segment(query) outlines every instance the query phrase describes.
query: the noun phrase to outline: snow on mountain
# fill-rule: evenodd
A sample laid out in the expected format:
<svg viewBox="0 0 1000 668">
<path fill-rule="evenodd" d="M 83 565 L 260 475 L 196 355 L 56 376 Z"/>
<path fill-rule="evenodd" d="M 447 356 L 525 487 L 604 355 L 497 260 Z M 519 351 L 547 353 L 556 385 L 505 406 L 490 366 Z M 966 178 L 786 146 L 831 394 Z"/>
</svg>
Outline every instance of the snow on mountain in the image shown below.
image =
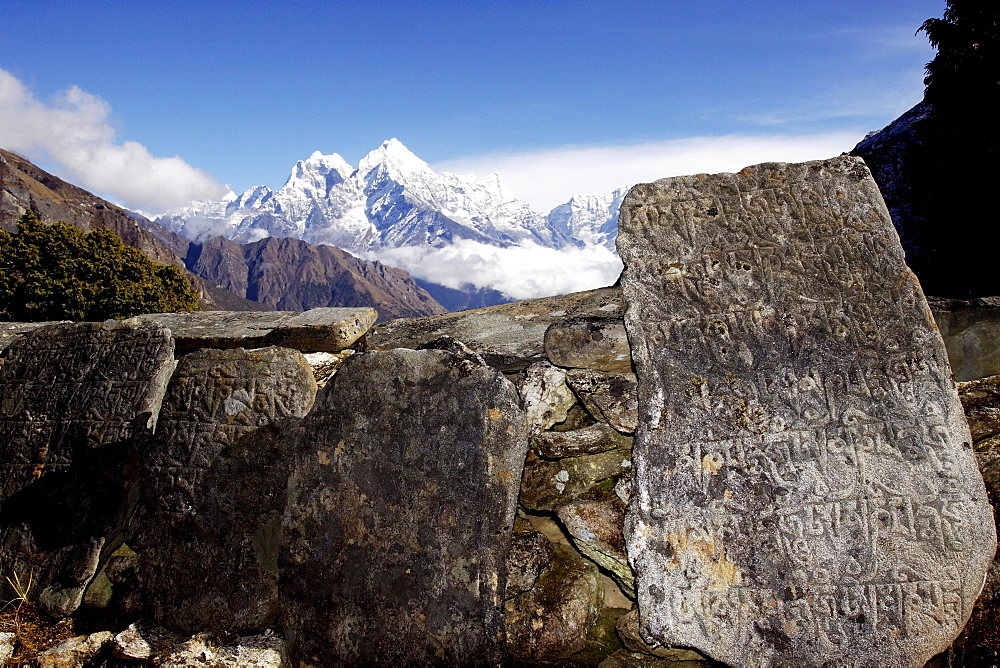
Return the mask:
<svg viewBox="0 0 1000 668">
<path fill-rule="evenodd" d="M 609 250 L 606 275 L 615 271 L 614 240 L 617 229 L 617 210 L 625 189 L 602 195 L 578 195 L 546 216 L 515 197 L 498 173 L 481 178 L 436 172 L 394 138 L 364 156 L 355 170 L 340 155 L 316 153 L 294 165 L 287 182 L 275 192 L 266 186 L 255 186 L 238 195 L 231 192 L 221 201 L 197 201 L 162 214 L 156 221 L 191 239 L 219 235 L 244 243 L 271 236 L 299 238 L 311 243 L 332 245 L 373 260 L 385 256 L 420 278 L 434 262 L 446 261 L 455 279 L 443 282 L 451 288 L 466 285 L 504 290 L 503 275 L 484 276 L 480 265 L 484 249 L 492 258 L 494 249 L 547 249 L 567 253 L 600 245 Z M 515 261 L 508 271 L 558 271 L 558 268 L 518 267 Z M 427 250 L 451 248 L 447 257 Z M 524 252 L 503 257 L 526 257 Z M 592 252 L 586 262 L 594 263 Z"/>
</svg>

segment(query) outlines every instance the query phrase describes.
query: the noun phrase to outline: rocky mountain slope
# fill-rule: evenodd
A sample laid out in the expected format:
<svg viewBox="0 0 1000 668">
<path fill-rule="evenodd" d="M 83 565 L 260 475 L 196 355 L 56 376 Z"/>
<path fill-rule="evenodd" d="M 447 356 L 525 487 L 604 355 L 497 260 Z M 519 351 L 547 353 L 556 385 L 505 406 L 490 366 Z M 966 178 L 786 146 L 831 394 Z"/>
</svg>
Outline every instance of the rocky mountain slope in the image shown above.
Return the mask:
<svg viewBox="0 0 1000 668">
<path fill-rule="evenodd" d="M 305 310 L 316 307 L 370 305 L 377 309 L 381 320 L 443 313 L 447 310 L 436 301 L 406 272 L 379 263 L 361 260 L 337 248 L 327 245 L 313 245 L 294 238 L 267 238 L 247 244 L 240 244 L 221 237 L 214 237 L 202 243 L 191 243 L 184 261 L 191 270 L 236 294 L 276 310 Z"/>
<path fill-rule="evenodd" d="M 127 244 L 140 249 L 157 262 L 174 264 L 186 268 L 190 280 L 199 292 L 201 308 L 208 310 L 302 310 L 325 306 L 375 306 L 383 317 L 408 317 L 441 313 L 446 311 L 404 271 L 359 259 L 330 246 L 317 247 L 297 240 L 268 240 L 245 247 L 222 238 L 197 245 L 175 232 L 57 178 L 17 155 L 0 149 L 0 228 L 15 231 L 17 220 L 25 209 L 32 209 L 46 222 L 64 221 L 86 231 L 105 227 L 119 234 Z"/>
</svg>

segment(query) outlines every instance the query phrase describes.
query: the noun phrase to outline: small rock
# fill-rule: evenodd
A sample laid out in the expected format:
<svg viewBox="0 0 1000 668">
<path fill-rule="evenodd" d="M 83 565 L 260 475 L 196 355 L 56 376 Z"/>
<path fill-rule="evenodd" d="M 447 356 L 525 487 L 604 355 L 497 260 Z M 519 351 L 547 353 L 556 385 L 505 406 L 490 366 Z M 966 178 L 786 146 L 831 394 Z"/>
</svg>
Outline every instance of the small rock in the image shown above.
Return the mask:
<svg viewBox="0 0 1000 668">
<path fill-rule="evenodd" d="M 567 372 L 567 382 L 577 396 L 594 418 L 608 423 L 623 434 L 634 434 L 638 424 L 637 380 L 634 373 L 612 373 L 581 369 L 572 369 Z"/>
<path fill-rule="evenodd" d="M 675 649 L 677 658 L 666 658 L 656 657 L 646 654 L 621 650 L 613 654 L 599 664 L 599 668 L 705 668 L 713 664 L 705 657 L 690 650 Z M 692 658 L 685 658 L 690 654 Z"/>
<path fill-rule="evenodd" d="M 210 666 L 214 668 L 242 668 L 250 665 L 256 668 L 278 668 L 289 665 L 285 644 L 281 638 L 268 634 L 240 637 L 232 644 L 224 646 L 218 646 L 211 642 L 211 637 L 203 633 L 192 637 L 155 661 L 155 665 L 173 668 L 181 668 L 191 666 Z"/>
<path fill-rule="evenodd" d="M 553 559 L 555 552 L 551 542 L 541 533 L 533 529 L 528 521 L 518 516 L 515 522 L 511 544 L 507 558 L 507 582 L 504 599 L 510 599 L 531 589 L 535 584 L 540 573 Z"/>
<path fill-rule="evenodd" d="M 553 511 L 589 492 L 602 487 L 612 489 L 618 477 L 631 466 L 631 448 L 621 448 L 600 453 L 551 461 L 529 455 L 524 468 L 520 500 L 521 505 L 528 509 Z"/>
<path fill-rule="evenodd" d="M 312 369 L 318 389 L 324 387 L 342 365 L 345 359 L 355 353 L 354 349 L 347 349 L 337 353 L 321 352 L 304 354 L 305 359 Z"/>
<path fill-rule="evenodd" d="M 5 665 L 8 660 L 13 656 L 16 639 L 16 634 L 12 632 L 0 632 L 0 665 Z"/>
<path fill-rule="evenodd" d="M 545 432 L 535 435 L 531 440 L 531 448 L 542 457 L 548 459 L 558 459 L 588 454 L 594 454 L 618 448 L 631 448 L 632 439 L 621 434 L 616 430 L 605 423 L 597 423 L 586 427 L 570 431 L 556 432 Z"/>
<path fill-rule="evenodd" d="M 578 500 L 559 508 L 558 516 L 570 534 L 574 544 L 581 553 L 609 572 L 613 578 L 628 595 L 634 597 L 634 576 L 628 564 L 623 533 L 625 505 L 614 493 L 607 493 L 597 500 Z"/>
<path fill-rule="evenodd" d="M 148 660 L 182 643 L 182 637 L 173 633 L 162 627 L 149 625 L 142 623 L 134 623 L 113 638 L 111 645 L 111 650 L 114 656 L 121 659 L 142 660 Z"/>
<path fill-rule="evenodd" d="M 602 371 L 627 373 L 632 371 L 631 355 L 624 324 L 621 318 L 580 317 L 563 320 L 550 325 L 546 331 L 544 341 L 546 354 L 551 362 L 562 367 L 593 369 Z"/>
<path fill-rule="evenodd" d="M 587 644 L 587 634 L 597 618 L 603 602 L 603 590 L 596 565 L 589 561 L 578 557 L 569 546 L 555 545 L 556 557 L 539 577 L 537 584 L 533 589 L 508 601 L 504 605 L 508 652 L 514 658 L 523 661 L 558 660 L 568 657 L 584 649 Z"/>
<path fill-rule="evenodd" d="M 79 636 L 65 640 L 37 656 L 34 660 L 34 664 L 41 668 L 77 668 L 85 665 L 91 659 L 100 653 L 106 643 L 115 635 L 107 630 L 89 635 Z"/>
<path fill-rule="evenodd" d="M 566 383 L 566 372 L 543 361 L 532 365 L 518 376 L 517 387 L 526 411 L 529 433 L 538 433 L 566 420 L 569 409 L 576 403 L 576 397 Z"/>
</svg>

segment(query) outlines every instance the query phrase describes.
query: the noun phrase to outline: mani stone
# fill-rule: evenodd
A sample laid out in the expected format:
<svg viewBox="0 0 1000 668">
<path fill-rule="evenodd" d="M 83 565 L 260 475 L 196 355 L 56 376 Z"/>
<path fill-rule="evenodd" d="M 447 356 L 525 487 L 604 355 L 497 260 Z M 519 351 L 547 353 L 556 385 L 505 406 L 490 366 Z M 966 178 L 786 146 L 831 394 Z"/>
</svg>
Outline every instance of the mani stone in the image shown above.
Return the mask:
<svg viewBox="0 0 1000 668">
<path fill-rule="evenodd" d="M 732 665 L 921 665 L 948 646 L 968 620 L 997 543 L 993 520 L 943 345 L 916 278 L 904 264 L 903 252 L 875 183 L 861 159 L 845 157 L 799 164 L 770 163 L 746 168 L 738 173 L 681 177 L 635 186 L 622 205 L 618 243 L 625 270 L 626 322 L 639 381 L 640 427 L 634 443 L 635 485 L 626 520 L 627 551 L 635 573 L 642 635 L 658 643 L 694 647 Z"/>
<path fill-rule="evenodd" d="M 88 323 L 54 325 L 24 335 L 12 342 L 0 367 L 0 471 L 0 563 L 4 575 L 32 581 L 32 597 L 48 615 L 68 616 L 81 604 L 86 588 L 105 559 L 120 546 L 134 508 L 137 491 L 137 441 L 153 428 L 173 365 L 173 347 L 169 331 L 157 326 L 109 322 L 104 324 Z"/>
<path fill-rule="evenodd" d="M 351 356 L 319 395 L 315 407 L 304 422 L 289 483 L 280 566 L 285 636 L 293 665 L 498 665 L 503 659 L 504 636 L 501 598 L 505 588 L 504 566 L 511 535 L 523 462 L 527 451 L 526 421 L 513 384 L 475 355 L 460 356 L 447 351 L 394 349 Z"/>
<path fill-rule="evenodd" d="M 287 446 L 290 428 L 312 407 L 317 389 L 311 369 L 301 352 L 285 348 L 273 347 L 250 350 L 201 349 L 180 358 L 163 404 L 157 434 L 150 448 L 144 492 L 144 515 L 135 544 L 139 557 L 137 571 L 142 600 L 156 622 L 186 634 L 206 631 L 219 634 L 263 631 L 272 623 L 278 611 L 277 550 L 291 455 Z"/>
<path fill-rule="evenodd" d="M 281 346 L 305 352 L 337 352 L 349 348 L 370 329 L 377 319 L 377 311 L 369 307 L 345 307 L 341 308 L 317 308 L 302 312 L 291 311 L 158 313 L 137 316 L 131 320 L 156 323 L 169 328 L 174 337 L 178 356 L 199 348 L 257 348 L 269 346 Z"/>
</svg>

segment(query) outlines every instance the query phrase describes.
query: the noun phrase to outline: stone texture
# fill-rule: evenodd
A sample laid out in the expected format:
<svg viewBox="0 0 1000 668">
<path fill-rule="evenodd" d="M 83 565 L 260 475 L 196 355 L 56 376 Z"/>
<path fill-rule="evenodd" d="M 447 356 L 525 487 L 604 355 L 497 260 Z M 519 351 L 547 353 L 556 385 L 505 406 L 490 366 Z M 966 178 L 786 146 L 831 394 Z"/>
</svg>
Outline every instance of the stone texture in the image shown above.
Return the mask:
<svg viewBox="0 0 1000 668">
<path fill-rule="evenodd" d="M 578 429 L 562 432 L 545 432 L 534 435 L 531 439 L 531 447 L 540 456 L 547 459 L 560 459 L 566 457 L 573 457 L 586 454 L 594 454 L 607 451 L 612 449 L 631 448 L 632 439 L 622 434 L 605 423 L 598 423 Z"/>
<path fill-rule="evenodd" d="M 578 556 L 566 545 L 555 545 L 556 557 L 542 573 L 533 589 L 504 603 L 508 653 L 515 659 L 522 661 L 552 661 L 566 658 L 586 648 L 588 631 L 597 619 L 603 600 L 603 589 L 597 567 L 591 562 Z"/>
<path fill-rule="evenodd" d="M 173 364 L 173 347 L 168 331 L 152 325 L 109 323 L 85 323 L 49 326 L 22 336 L 10 345 L 0 369 L 0 460 L 7 464 L 0 469 L 0 562 L 6 574 L 32 575 L 34 597 L 43 610 L 53 616 L 67 616 L 80 605 L 86 588 L 103 561 L 121 544 L 135 506 L 137 491 L 137 439 L 152 430 Z"/>
<path fill-rule="evenodd" d="M 527 443 L 525 419 L 514 386 L 497 371 L 468 356 L 444 351 L 395 349 L 351 356 L 319 395 L 316 405 L 305 421 L 289 485 L 284 547 L 280 554 L 285 636 L 294 663 L 495 665 L 503 655 L 501 600 L 505 585 L 503 573 Z"/>
<path fill-rule="evenodd" d="M 16 640 L 16 634 L 12 632 L 0 632 L 0 665 L 6 665 L 6 662 L 13 657 Z"/>
<path fill-rule="evenodd" d="M 8 347 L 8 345 L 23 334 L 33 331 L 40 328 L 55 324 L 61 324 L 67 321 L 33 322 L 29 323 L 9 322 L 0 322 L 0 354 Z"/>
<path fill-rule="evenodd" d="M 620 288 L 611 287 L 589 291 L 506 304 L 428 317 L 401 319 L 376 325 L 366 338 L 370 349 L 415 348 L 426 342 L 445 335 L 458 339 L 483 356 L 487 363 L 505 372 L 517 372 L 536 362 L 545 360 L 544 338 L 547 328 L 554 322 L 580 315 L 597 315 L 607 317 L 621 317 L 624 310 Z"/>
<path fill-rule="evenodd" d="M 636 390 L 636 376 L 631 373 L 613 373 L 574 368 L 567 373 L 567 381 L 573 391 L 596 420 L 606 422 L 622 433 L 633 434 L 638 426 L 638 404 Z"/>
<path fill-rule="evenodd" d="M 521 491 L 520 502 L 525 508 L 542 511 L 553 511 L 585 494 L 600 489 L 612 489 L 618 476 L 631 467 L 632 449 L 617 449 L 596 454 L 573 457 L 552 461 L 530 456 L 525 463 Z"/>
<path fill-rule="evenodd" d="M 670 657 L 658 657 L 647 654 L 625 650 L 618 651 L 599 664 L 599 668 L 707 668 L 713 665 L 711 661 L 696 652 L 679 648 L 672 650 Z"/>
<path fill-rule="evenodd" d="M 968 381 L 1000 374 L 1000 297 L 987 297 L 973 300 L 958 300 L 935 298 L 928 299 L 936 323 L 944 340 L 952 370 L 956 381 Z"/>
<path fill-rule="evenodd" d="M 538 433 L 566 420 L 568 411 L 576 402 L 576 397 L 566 383 L 566 372 L 544 361 L 535 363 L 520 373 L 517 379 L 517 388 L 525 409 L 529 433 Z"/>
<path fill-rule="evenodd" d="M 1000 376 L 991 376 L 981 379 L 960 383 L 957 387 L 972 437 L 976 442 L 1000 433 Z"/>
<path fill-rule="evenodd" d="M 551 542 L 541 533 L 533 529 L 527 520 L 519 517 L 515 520 L 514 529 L 506 563 L 507 581 L 504 599 L 510 599 L 533 588 L 541 572 L 554 558 L 555 552 Z"/>
<path fill-rule="evenodd" d="M 242 668 L 250 665 L 256 668 L 281 668 L 289 665 L 285 644 L 282 639 L 271 635 L 261 635 L 238 637 L 229 644 L 216 643 L 206 634 L 198 634 L 162 655 L 155 658 L 154 665 L 167 668 L 187 668 L 193 666 L 205 666 L 215 668 Z"/>
<path fill-rule="evenodd" d="M 996 545 L 993 520 L 970 446 L 972 441 L 953 387 L 945 351 L 917 282 L 909 270 L 876 187 L 862 161 L 845 157 L 803 164 L 763 164 L 732 174 L 681 177 L 633 187 L 622 207 L 618 246 L 625 265 L 626 322 L 638 376 L 642 428 L 635 441 L 635 491 L 626 520 L 626 539 L 636 581 L 643 634 L 661 643 L 691 646 L 731 664 L 859 664 L 920 665 L 947 647 L 968 619 Z"/>
<path fill-rule="evenodd" d="M 145 516 L 134 546 L 139 556 L 137 574 L 142 598 L 155 621 L 183 633 L 209 632 L 222 633 L 259 632 L 271 624 L 278 611 L 277 552 L 291 454 L 286 444 L 298 418 L 304 417 L 314 403 L 316 386 L 311 369 L 300 352 L 285 348 L 271 347 L 251 350 L 202 349 L 181 357 L 164 402 L 156 438 L 149 450 L 144 493 Z"/>
<path fill-rule="evenodd" d="M 546 355 L 553 364 L 563 367 L 582 368 L 611 372 L 628 373 L 632 371 L 631 355 L 623 320 L 618 318 L 579 317 L 555 322 L 546 329 L 544 341 Z"/>
<path fill-rule="evenodd" d="M 286 311 L 253 312 L 221 311 L 206 311 L 187 313 L 161 313 L 136 316 L 129 321 L 156 323 L 169 328 L 174 337 L 178 355 L 202 348 L 255 348 L 271 346 L 281 346 L 305 352 L 338 352 L 350 347 L 367 332 L 377 319 L 377 311 L 369 307 L 346 307 L 342 308 L 316 308 L 304 312 Z"/>
<path fill-rule="evenodd" d="M 144 623 L 133 623 L 113 638 L 110 645 L 113 656 L 120 659 L 147 661 L 185 642 L 183 638 L 165 628 Z"/>
<path fill-rule="evenodd" d="M 623 533 L 625 505 L 613 492 L 606 492 L 595 499 L 583 499 L 572 502 L 559 508 L 558 515 L 563 525 L 569 533 L 576 548 L 585 556 L 609 573 L 626 594 L 634 598 L 634 576 L 628 564 Z"/>
<path fill-rule="evenodd" d="M 79 636 L 61 641 L 53 647 L 41 653 L 33 659 L 32 664 L 41 668 L 80 668 L 85 665 L 102 651 L 104 647 L 115 635 L 107 630 L 89 635 Z"/>
<path fill-rule="evenodd" d="M 639 627 L 639 612 L 636 608 L 619 617 L 616 626 L 616 631 L 626 649 L 632 652 L 655 656 L 673 662 L 693 661 L 700 665 L 705 665 L 709 662 L 704 656 L 693 650 L 659 645 L 650 645 L 641 638 Z"/>
</svg>

